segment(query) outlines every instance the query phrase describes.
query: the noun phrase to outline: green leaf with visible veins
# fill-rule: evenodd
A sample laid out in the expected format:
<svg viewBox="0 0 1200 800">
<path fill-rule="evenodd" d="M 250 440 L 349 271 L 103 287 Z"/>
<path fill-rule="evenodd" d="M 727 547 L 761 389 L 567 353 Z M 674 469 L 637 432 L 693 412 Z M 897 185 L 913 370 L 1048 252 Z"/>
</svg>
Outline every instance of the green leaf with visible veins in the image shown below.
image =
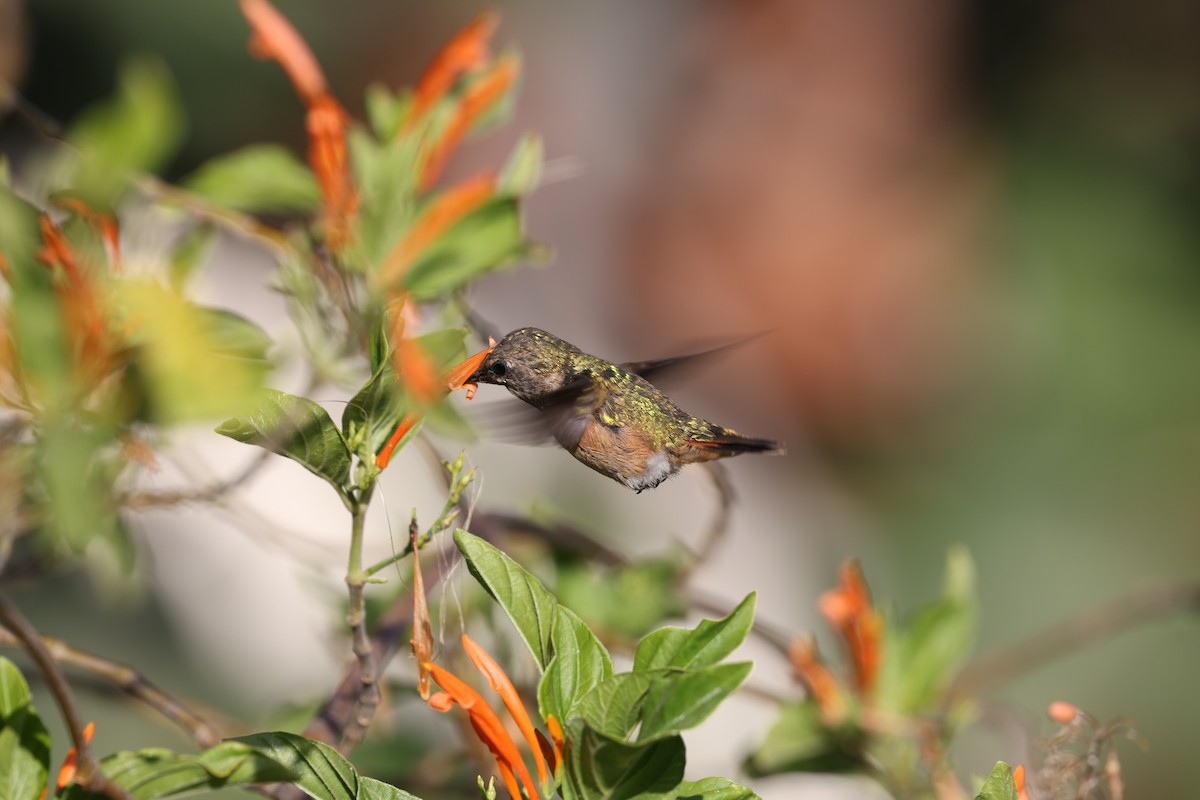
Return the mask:
<svg viewBox="0 0 1200 800">
<path fill-rule="evenodd" d="M 705 667 L 719 662 L 734 651 L 744 640 L 751 627 L 757 595 L 751 592 L 728 616 L 719 620 L 703 620 L 693 629 L 670 627 L 659 629 L 647 635 L 639 644 L 635 655 L 634 670 L 638 671 L 669 667 Z"/>
<path fill-rule="evenodd" d="M 644 745 L 621 744 L 605 737 L 580 723 L 570 729 L 567 736 L 573 746 L 569 749 L 564 788 L 581 800 L 673 800 L 682 780 L 686 758 L 684 742 L 677 736 Z"/>
<path fill-rule="evenodd" d="M 470 572 L 483 587 L 502 607 L 514 624 L 542 669 L 547 669 L 554 654 L 552 638 L 558 607 L 557 600 L 538 579 L 498 549 L 463 529 L 457 529 L 454 535 L 454 541 L 466 560 Z"/>
<path fill-rule="evenodd" d="M 230 740 L 248 745 L 288 768 L 292 774 L 291 782 L 317 800 L 358 800 L 360 789 L 360 778 L 353 766 L 332 747 L 294 734 L 283 732 L 267 732 L 240 737 Z M 371 791 L 377 791 L 379 787 L 372 787 Z"/>
<path fill-rule="evenodd" d="M 983 784 L 975 800 L 1018 800 L 1018 793 L 1013 775 L 1013 770 L 1008 764 L 1002 761 L 998 761 L 990 774 Z"/>
<path fill-rule="evenodd" d="M 9 800 L 37 800 L 47 782 L 49 772 L 50 736 L 32 704 L 32 698 L 27 684 L 20 670 L 7 658 L 0 657 L 0 796 Z"/>
<path fill-rule="evenodd" d="M 579 617 L 567 608 L 558 605 L 552 635 L 553 658 L 547 667 L 538 687 L 539 710 L 544 718 L 552 714 L 562 725 L 575 717 L 582 698 L 597 685 L 612 675 L 613 669 L 611 658 L 601 642 Z"/>
<path fill-rule="evenodd" d="M 274 390 L 266 390 L 263 399 L 253 412 L 242 417 L 231 418 L 216 428 L 216 432 L 244 443 L 260 446 L 296 461 L 331 484 L 342 494 L 348 482 L 351 463 L 350 453 L 340 432 L 324 409 L 310 400 Z"/>
<path fill-rule="evenodd" d="M 179 754 L 164 748 L 148 748 L 135 752 L 123 751 L 103 759 L 100 764 L 102 771 L 129 793 L 133 800 L 151 800 L 246 784 L 289 781 L 297 776 L 276 759 L 252 746 L 235 740 L 227 740 L 197 755 Z M 87 791 L 78 785 L 71 785 L 60 800 L 95 800 L 106 796 Z"/>
</svg>

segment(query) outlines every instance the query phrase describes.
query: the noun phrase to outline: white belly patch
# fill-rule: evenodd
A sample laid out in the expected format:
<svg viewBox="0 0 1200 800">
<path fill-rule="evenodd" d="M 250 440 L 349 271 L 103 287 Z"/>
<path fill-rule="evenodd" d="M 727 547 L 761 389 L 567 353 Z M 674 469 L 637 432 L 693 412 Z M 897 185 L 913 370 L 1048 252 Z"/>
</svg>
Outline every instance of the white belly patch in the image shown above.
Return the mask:
<svg viewBox="0 0 1200 800">
<path fill-rule="evenodd" d="M 622 476 L 626 485 L 638 492 L 650 488 L 654 488 L 673 474 L 674 470 L 665 451 L 660 451 L 649 458 L 646 463 L 646 470 L 639 476 Z"/>
</svg>

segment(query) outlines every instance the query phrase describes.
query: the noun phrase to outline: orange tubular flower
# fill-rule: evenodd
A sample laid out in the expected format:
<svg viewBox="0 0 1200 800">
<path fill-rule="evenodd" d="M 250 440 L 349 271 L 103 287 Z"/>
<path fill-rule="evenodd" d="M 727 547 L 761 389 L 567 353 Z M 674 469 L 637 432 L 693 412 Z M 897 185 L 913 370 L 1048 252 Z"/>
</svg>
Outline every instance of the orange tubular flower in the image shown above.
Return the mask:
<svg viewBox="0 0 1200 800">
<path fill-rule="evenodd" d="M 815 639 L 810 635 L 797 637 L 789 646 L 788 655 L 796 677 L 805 687 L 819 708 L 824 719 L 832 724 L 839 721 L 845 716 L 845 701 L 840 687 L 832 672 L 819 656 Z"/>
<path fill-rule="evenodd" d="M 75 779 L 77 767 L 77 752 L 73 746 L 68 752 L 60 769 L 56 783 L 56 791 L 60 792 Z M 84 741 L 90 745 L 94 733 L 94 723 L 89 722 L 82 732 Z"/>
<path fill-rule="evenodd" d="M 538 798 L 539 794 L 531 776 L 520 755 L 518 747 L 495 712 L 477 692 L 451 672 L 431 662 L 426 662 L 423 666 L 429 671 L 433 679 L 444 691 L 430 698 L 429 705 L 436 710 L 446 712 L 452 704 L 457 704 L 466 712 L 473 729 L 482 742 L 486 744 L 496 759 L 499 771 L 511 796 L 518 800 L 522 794 L 513 774 L 519 777 L 529 798 Z"/>
<path fill-rule="evenodd" d="M 331 247 L 338 250 L 346 243 L 349 233 L 349 219 L 357 204 L 357 196 L 351 180 L 346 143 L 347 114 L 328 89 L 326 79 L 311 51 L 295 29 L 267 0 L 239 0 L 239 5 L 253 32 L 250 42 L 251 54 L 259 58 L 275 60 L 282 66 L 308 110 L 306 123 L 309 135 L 309 162 L 322 189 L 326 239 Z"/>
<path fill-rule="evenodd" d="M 489 347 L 464 360 L 442 375 L 442 384 L 447 392 L 465 388 L 468 400 L 473 398 L 477 385 L 466 381 L 495 347 L 495 340 L 489 340 Z M 394 449 L 420 418 L 419 414 L 409 413 L 403 418 L 390 438 L 377 454 L 376 465 L 381 470 L 387 467 Z"/>
<path fill-rule="evenodd" d="M 67 334 L 76 352 L 77 364 L 89 384 L 106 373 L 110 365 L 105 323 L 94 286 L 61 231 L 47 215 L 41 215 L 40 224 L 44 245 L 38 255 L 39 260 L 52 268 L 57 267 L 62 270 L 62 280 L 57 285 L 57 292 L 62 303 Z"/>
<path fill-rule="evenodd" d="M 1018 800 L 1030 800 L 1025 784 L 1025 770 L 1024 765 L 1017 765 L 1013 770 L 1013 778 L 1018 794 Z"/>
<path fill-rule="evenodd" d="M 512 682 L 499 665 L 476 643 L 464 633 L 462 639 L 464 650 L 477 669 L 487 678 L 492 689 L 500 695 L 506 708 L 516 723 L 534 755 L 540 783 L 546 785 L 548 778 L 547 764 L 537 739 L 536 732 L 517 691 Z"/>
<path fill-rule="evenodd" d="M 519 62 L 515 56 L 509 55 L 498 60 L 490 71 L 471 86 L 462 97 L 455 116 L 450 122 L 439 140 L 431 144 L 428 150 L 418 183 L 418 189 L 427 190 L 436 182 L 449 157 L 472 126 L 489 107 L 501 98 L 518 77 L 520 69 Z"/>
<path fill-rule="evenodd" d="M 451 39 L 434 58 L 419 81 L 415 90 L 412 104 L 400 132 L 406 132 L 448 91 L 463 73 L 481 68 L 490 57 L 489 42 L 499 23 L 499 15 L 494 11 L 485 11 Z"/>
<path fill-rule="evenodd" d="M 866 700 L 874 686 L 879 670 L 882 641 L 882 616 L 871 604 L 870 593 L 857 562 L 849 559 L 841 566 L 839 587 L 823 594 L 819 602 L 820 610 L 830 624 L 844 639 L 854 667 L 857 686 L 860 696 Z"/>
<path fill-rule="evenodd" d="M 403 278 L 408 269 L 420 254 L 455 224 L 481 206 L 494 195 L 496 187 L 496 176 L 490 173 L 484 173 L 471 178 L 444 192 L 425 206 L 403 237 L 385 258 L 379 272 L 379 280 L 384 287 L 395 287 Z"/>
</svg>

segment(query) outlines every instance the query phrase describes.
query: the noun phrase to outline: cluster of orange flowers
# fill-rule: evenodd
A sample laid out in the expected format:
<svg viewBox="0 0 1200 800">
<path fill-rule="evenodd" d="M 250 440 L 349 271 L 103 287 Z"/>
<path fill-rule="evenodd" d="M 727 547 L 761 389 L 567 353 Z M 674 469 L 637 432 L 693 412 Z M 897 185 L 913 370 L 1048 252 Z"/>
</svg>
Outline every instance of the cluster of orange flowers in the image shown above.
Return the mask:
<svg viewBox="0 0 1200 800">
<path fill-rule="evenodd" d="M 882 653 L 883 617 L 872 604 L 869 590 L 857 561 L 849 560 L 843 564 L 839 572 L 839 586 L 823 594 L 819 601 L 820 611 L 830 625 L 841 637 L 851 663 L 854 693 L 862 704 L 869 705 L 879 672 Z M 797 637 L 788 652 L 796 676 L 805 686 L 828 722 L 834 724 L 843 720 L 848 709 L 842 684 L 819 655 L 814 637 Z"/>
<path fill-rule="evenodd" d="M 251 52 L 280 62 L 307 108 L 309 162 L 321 186 L 326 241 L 335 253 L 345 247 L 351 236 L 357 196 L 348 161 L 346 139 L 348 115 L 331 93 L 316 58 L 292 25 L 266 0 L 239 0 L 242 11 L 252 28 Z M 418 157 L 418 188 L 425 192 L 436 183 L 450 155 L 482 114 L 503 96 L 516 79 L 520 68 L 515 57 L 505 55 L 493 61 L 489 42 L 498 24 L 498 16 L 486 11 L 449 41 L 430 64 L 419 81 L 398 135 L 409 135 L 460 79 L 469 74 L 475 77 L 459 99 L 452 118 L 436 137 L 422 141 Z M 426 205 L 380 266 L 375 284 L 389 293 L 389 334 L 394 346 L 393 366 L 415 398 L 426 405 L 437 401 L 450 389 L 464 388 L 463 380 L 471 373 L 488 351 L 479 354 L 439 379 L 435 365 L 417 341 L 406 334 L 406 320 L 416 315 L 410 298 L 399 286 L 411 264 L 433 243 L 459 221 L 483 205 L 496 193 L 496 176 L 485 172 L 450 188 Z M 386 468 L 394 449 L 420 417 L 412 413 L 403 419 L 388 443 L 377 454 L 377 467 Z"/>
<path fill-rule="evenodd" d="M 478 692 L 456 675 L 432 661 L 434 645 L 416 541 L 414 532 L 413 631 L 412 648 L 418 664 L 418 691 L 433 709 L 447 713 L 455 704 L 465 711 L 473 731 L 494 757 L 502 780 L 513 798 L 520 799 L 522 785 L 529 800 L 539 799 L 538 786 L 549 787 L 550 769 L 547 763 L 553 763 L 553 775 L 558 776 L 562 764 L 563 732 L 557 720 L 551 715 L 546 720 L 550 736 L 549 740 L 535 729 L 512 680 L 485 650 L 464 633 L 462 637 L 463 650 L 499 697 L 534 755 L 539 780 L 535 783 L 520 753 L 518 745 L 496 712 Z M 430 677 L 443 691 L 430 694 Z"/>
</svg>

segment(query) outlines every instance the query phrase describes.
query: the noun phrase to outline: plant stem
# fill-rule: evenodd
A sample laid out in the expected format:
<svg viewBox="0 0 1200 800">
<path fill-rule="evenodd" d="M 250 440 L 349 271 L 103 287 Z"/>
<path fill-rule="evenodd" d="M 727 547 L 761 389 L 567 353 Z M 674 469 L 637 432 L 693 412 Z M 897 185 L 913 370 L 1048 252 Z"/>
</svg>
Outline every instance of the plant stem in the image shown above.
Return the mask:
<svg viewBox="0 0 1200 800">
<path fill-rule="evenodd" d="M 189 733 L 198 747 L 205 748 L 216 745 L 222 737 L 212 724 L 186 707 L 179 701 L 160 689 L 138 671 L 131 666 L 106 659 L 93 653 L 76 648 L 54 637 L 42 635 L 41 639 L 51 657 L 61 665 L 73 666 L 112 684 L 121 691 L 153 708 Z M 0 646 L 24 647 L 23 642 L 6 628 L 0 628 Z"/>
<path fill-rule="evenodd" d="M 76 755 L 77 782 L 92 791 L 101 792 L 113 800 L 132 800 L 127 792 L 101 771 L 83 735 L 83 725 L 74 701 L 74 696 L 59 666 L 49 652 L 39 633 L 4 595 L 0 593 L 0 621 L 23 645 L 40 669 L 57 703 L 72 740 Z"/>
<path fill-rule="evenodd" d="M 380 701 L 376 661 L 366 626 L 365 587 L 369 577 L 362 565 L 364 525 L 368 503 L 365 497 L 359 496 L 351 505 L 352 519 L 351 538 L 346 579 L 349 595 L 349 609 L 347 621 L 351 628 L 352 650 L 358 662 L 361 691 L 357 697 L 352 723 L 345 730 L 345 739 L 356 743 L 361 739 L 372 720 Z"/>
</svg>

